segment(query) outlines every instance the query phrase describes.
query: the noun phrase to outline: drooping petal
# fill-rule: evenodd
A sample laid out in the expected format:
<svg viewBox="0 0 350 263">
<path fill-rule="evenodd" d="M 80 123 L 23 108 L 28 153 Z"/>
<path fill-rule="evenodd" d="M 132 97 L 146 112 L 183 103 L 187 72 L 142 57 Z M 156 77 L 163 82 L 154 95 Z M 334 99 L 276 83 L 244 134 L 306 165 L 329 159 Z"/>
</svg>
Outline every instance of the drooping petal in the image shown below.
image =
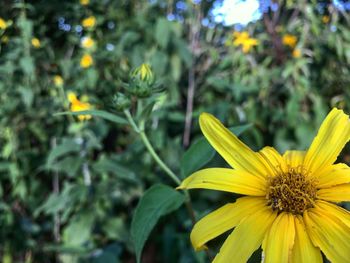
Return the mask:
<svg viewBox="0 0 350 263">
<path fill-rule="evenodd" d="M 349 262 L 350 256 L 350 228 L 346 226 L 343 222 L 339 220 L 335 217 L 330 214 L 325 214 L 323 210 L 321 214 L 315 209 L 310 209 L 305 211 L 303 216 L 307 231 L 314 245 L 320 248 L 330 262 L 345 263 Z"/>
<path fill-rule="evenodd" d="M 266 168 L 263 163 L 259 154 L 253 151 L 246 145 L 242 142 L 216 118 L 210 114 L 206 113 L 202 113 L 200 117 L 199 122 L 201 129 L 204 135 L 210 143 L 215 149 L 228 163 L 232 168 L 243 170 L 248 172 L 254 175 L 262 177 L 266 177 L 267 173 Z"/>
<path fill-rule="evenodd" d="M 256 249 L 258 249 L 267 231 L 277 216 L 277 212 L 273 212 L 270 207 L 264 206 L 260 210 L 256 210 L 254 213 L 242 220 L 226 240 L 221 248 L 219 253 L 216 256 L 213 263 L 225 263 L 230 262 L 241 263 L 245 263 Z"/>
<path fill-rule="evenodd" d="M 323 188 L 317 191 L 317 198 L 324 200 L 333 202 L 337 202 L 350 201 L 350 184 L 340 184 L 342 185 L 338 185 L 331 187 L 327 188 Z"/>
<path fill-rule="evenodd" d="M 306 228 L 302 218 L 299 214 L 298 216 L 295 216 L 295 241 L 292 252 L 292 258 L 291 262 L 294 263 L 322 263 L 323 261 L 321 253 L 319 248 L 314 246 L 311 241 L 306 230 Z"/>
<path fill-rule="evenodd" d="M 324 169 L 324 173 L 323 171 L 317 178 L 318 181 L 317 186 L 319 188 L 328 188 L 336 185 L 350 183 L 350 167 L 349 167 L 345 164 L 341 163 L 330 166 L 330 168 Z"/>
<path fill-rule="evenodd" d="M 323 122 L 319 130 L 317 135 L 313 141 L 309 149 L 306 154 L 304 161 L 304 166 L 312 173 L 319 172 L 328 166 L 332 165 L 336 160 L 341 151 L 350 138 L 350 125 L 349 116 L 347 115 L 341 110 L 334 108 L 328 115 Z"/>
<path fill-rule="evenodd" d="M 343 223 L 349 227 L 350 227 L 350 213 L 349 211 L 338 206 L 334 204 L 320 200 L 317 200 L 315 209 L 321 213 L 326 213 L 330 214 L 335 217 L 342 221 Z"/>
<path fill-rule="evenodd" d="M 277 217 L 264 239 L 262 246 L 264 252 L 265 258 L 264 263 L 273 263 L 277 262 L 282 263 L 287 263 L 291 260 L 292 250 L 294 244 L 295 234 L 295 230 L 294 217 L 292 214 L 283 212 Z"/>
<path fill-rule="evenodd" d="M 177 189 L 186 189 L 201 188 L 208 189 L 231 192 L 236 193 L 247 195 L 258 196 L 266 196 L 266 183 L 258 177 L 252 175 L 244 171 L 240 171 L 226 168 L 207 168 L 194 173 L 185 179 Z"/>
<path fill-rule="evenodd" d="M 246 217 L 262 207 L 266 204 L 266 199 L 259 197 L 241 197 L 234 203 L 227 204 L 202 218 L 201 220 L 196 223 L 191 233 L 191 241 L 194 248 L 197 251 L 205 248 L 205 243 L 220 235 L 236 226 L 240 221 Z"/>
<path fill-rule="evenodd" d="M 264 159 L 266 163 L 266 167 L 270 169 L 270 171 L 271 171 L 269 175 L 274 175 L 276 176 L 287 171 L 289 169 L 288 168 L 285 161 L 281 155 L 280 156 L 279 152 L 272 147 L 264 147 L 263 149 L 259 151 L 259 152 Z"/>
<path fill-rule="evenodd" d="M 283 155 L 283 157 L 286 163 L 289 168 L 294 168 L 299 167 L 303 165 L 304 158 L 306 153 L 305 151 L 299 151 L 293 150 L 291 151 L 286 151 Z"/>
</svg>

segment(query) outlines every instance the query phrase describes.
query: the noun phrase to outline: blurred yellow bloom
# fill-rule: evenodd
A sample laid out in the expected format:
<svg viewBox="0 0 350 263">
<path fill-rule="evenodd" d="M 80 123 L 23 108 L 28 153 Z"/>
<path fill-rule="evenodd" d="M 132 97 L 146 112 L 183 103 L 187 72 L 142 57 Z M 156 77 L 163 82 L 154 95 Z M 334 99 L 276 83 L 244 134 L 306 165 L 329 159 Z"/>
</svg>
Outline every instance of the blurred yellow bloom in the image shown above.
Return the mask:
<svg viewBox="0 0 350 263">
<path fill-rule="evenodd" d="M 297 48 L 295 48 L 292 53 L 292 56 L 295 58 L 300 58 L 301 56 L 301 50 Z"/>
<path fill-rule="evenodd" d="M 80 4 L 84 6 L 89 4 L 90 2 L 90 0 L 80 0 Z"/>
<path fill-rule="evenodd" d="M 55 75 L 53 79 L 53 81 L 56 87 L 57 86 L 62 86 L 64 82 L 63 78 L 59 75 Z"/>
<path fill-rule="evenodd" d="M 328 15 L 324 15 L 323 17 L 322 15 L 322 22 L 326 24 L 330 21 L 330 17 Z"/>
<path fill-rule="evenodd" d="M 82 23 L 83 27 L 88 28 L 94 27 L 96 23 L 96 18 L 94 16 L 90 16 L 90 17 L 83 19 Z"/>
<path fill-rule="evenodd" d="M 5 20 L 1 18 L 0 19 L 0 29 L 5 30 L 7 28 L 7 24 Z"/>
<path fill-rule="evenodd" d="M 259 43 L 259 41 L 257 39 L 253 38 L 250 37 L 248 32 L 245 31 L 241 32 L 237 32 L 237 31 L 233 33 L 234 40 L 233 43 L 234 46 L 242 46 L 242 50 L 244 53 L 248 53 L 251 49 L 253 46 L 257 46 Z"/>
<path fill-rule="evenodd" d="M 31 41 L 32 46 L 35 48 L 40 48 L 41 44 L 40 40 L 37 38 L 32 38 Z"/>
<path fill-rule="evenodd" d="M 92 56 L 88 54 L 84 54 L 81 59 L 80 62 L 80 66 L 83 68 L 88 68 L 93 65 L 93 60 Z"/>
<path fill-rule="evenodd" d="M 84 48 L 88 49 L 94 46 L 95 45 L 95 41 L 90 37 L 83 37 L 81 41 L 81 46 Z"/>
<path fill-rule="evenodd" d="M 253 151 L 211 114 L 202 113 L 198 121 L 204 135 L 211 145 L 226 161 L 232 167 L 228 168 L 206 168 L 193 173 L 182 182 L 178 189 L 208 189 L 244 195 L 234 202 L 228 203 L 202 218 L 194 226 L 190 236 L 193 247 L 197 251 L 205 249 L 206 243 L 226 232 L 231 231 L 213 261 L 215 263 L 243 263 L 248 261 L 254 251 L 261 246 L 265 263 L 323 263 L 322 252 L 330 262 L 342 263 L 349 262 L 350 256 L 350 212 L 335 203 L 350 201 L 350 167 L 344 163 L 335 163 L 340 153 L 350 139 L 350 118 L 341 110 L 334 108 L 323 121 L 317 135 L 307 150 L 288 150 L 282 155 L 272 147 L 265 147 L 259 151 Z"/>
<path fill-rule="evenodd" d="M 297 42 L 297 38 L 293 35 L 289 34 L 287 34 L 283 36 L 282 40 L 283 44 L 292 48 L 294 48 L 295 47 Z"/>
<path fill-rule="evenodd" d="M 84 111 L 92 109 L 92 105 L 87 102 L 83 102 L 79 100 L 74 92 L 68 92 L 67 98 L 70 103 L 70 111 L 73 112 Z M 91 119 L 92 116 L 90 115 L 78 115 L 78 118 L 80 121 L 87 120 Z"/>
</svg>

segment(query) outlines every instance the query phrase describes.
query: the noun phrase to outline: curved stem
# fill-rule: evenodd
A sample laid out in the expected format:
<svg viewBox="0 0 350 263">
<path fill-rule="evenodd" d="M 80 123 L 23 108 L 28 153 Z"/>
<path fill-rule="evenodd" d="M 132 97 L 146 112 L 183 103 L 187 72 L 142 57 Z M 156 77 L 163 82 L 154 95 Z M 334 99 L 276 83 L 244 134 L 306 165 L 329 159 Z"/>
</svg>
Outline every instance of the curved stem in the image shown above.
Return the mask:
<svg viewBox="0 0 350 263">
<path fill-rule="evenodd" d="M 139 127 L 135 122 L 131 115 L 129 110 L 124 110 L 124 112 L 129 122 L 133 128 L 140 136 L 144 144 L 149 152 L 157 163 L 166 173 L 177 185 L 180 185 L 181 183 L 180 179 L 176 176 L 174 172 L 163 162 L 159 156 L 155 151 L 148 138 L 144 130 Z"/>
<path fill-rule="evenodd" d="M 154 159 L 158 164 L 166 173 L 177 185 L 180 185 L 181 183 L 180 179 L 173 173 L 170 169 L 159 157 L 150 143 L 149 140 L 144 131 L 141 131 L 139 134 L 145 145 L 148 150 Z"/>
</svg>

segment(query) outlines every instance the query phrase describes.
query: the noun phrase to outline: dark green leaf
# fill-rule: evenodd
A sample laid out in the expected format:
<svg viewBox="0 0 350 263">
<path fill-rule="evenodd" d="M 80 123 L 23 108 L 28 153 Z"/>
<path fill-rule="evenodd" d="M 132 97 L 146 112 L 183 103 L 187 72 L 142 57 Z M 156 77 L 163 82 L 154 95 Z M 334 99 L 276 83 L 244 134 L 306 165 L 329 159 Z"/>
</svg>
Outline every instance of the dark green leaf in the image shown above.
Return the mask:
<svg viewBox="0 0 350 263">
<path fill-rule="evenodd" d="M 128 124 L 127 120 L 119 116 L 112 113 L 107 112 L 102 110 L 85 110 L 87 111 L 68 112 L 63 112 L 54 114 L 57 116 L 62 115 L 76 115 L 74 116 L 81 115 L 90 115 L 103 118 L 104 119 L 111 121 L 115 123 L 122 124 Z"/>
<path fill-rule="evenodd" d="M 131 226 L 131 234 L 134 244 L 137 260 L 139 263 L 141 258 L 141 253 L 145 243 L 150 233 L 158 221 L 161 216 L 168 214 L 173 211 L 179 208 L 183 203 L 185 199 L 185 196 L 179 192 L 168 186 L 158 184 L 160 185 L 155 185 L 148 189 L 143 196 L 137 206 L 133 218 Z"/>
<path fill-rule="evenodd" d="M 66 140 L 61 144 L 51 150 L 48 156 L 47 163 L 47 167 L 50 168 L 51 168 L 53 164 L 56 160 L 62 156 L 66 155 L 66 154 L 79 151 L 81 147 L 76 142 L 75 144 L 74 140 Z"/>
</svg>

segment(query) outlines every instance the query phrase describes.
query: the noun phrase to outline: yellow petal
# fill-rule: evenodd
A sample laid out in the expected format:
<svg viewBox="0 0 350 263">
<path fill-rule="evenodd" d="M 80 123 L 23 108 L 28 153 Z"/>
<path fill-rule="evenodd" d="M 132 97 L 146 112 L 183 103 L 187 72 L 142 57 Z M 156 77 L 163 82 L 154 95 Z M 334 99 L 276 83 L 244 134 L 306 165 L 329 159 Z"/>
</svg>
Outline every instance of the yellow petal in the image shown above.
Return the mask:
<svg viewBox="0 0 350 263">
<path fill-rule="evenodd" d="M 240 221 L 246 217 L 262 207 L 266 204 L 266 199 L 257 197 L 241 197 L 234 203 L 227 204 L 202 218 L 201 220 L 196 223 L 191 233 L 191 241 L 193 246 L 197 251 L 205 248 L 205 243 L 220 235 L 236 226 Z"/>
<path fill-rule="evenodd" d="M 266 183 L 262 180 L 257 177 L 250 174 L 244 171 L 239 171 L 231 169 L 225 168 L 208 168 L 196 172 L 185 179 L 177 189 L 188 189 L 199 188 L 208 189 L 231 192 L 236 193 L 247 195 L 260 196 L 266 196 Z"/>
<path fill-rule="evenodd" d="M 320 213 L 330 214 L 335 217 L 337 218 L 350 228 L 350 213 L 349 211 L 338 206 L 334 204 L 320 200 L 319 199 L 316 203 L 317 206 L 314 208 L 318 211 L 320 211 Z"/>
<path fill-rule="evenodd" d="M 294 150 L 292 151 L 287 151 L 283 154 L 283 158 L 285 161 L 288 167 L 291 168 L 301 167 L 303 164 L 304 159 L 306 151 L 298 151 Z"/>
<path fill-rule="evenodd" d="M 340 185 L 335 186 L 328 188 L 323 188 L 317 191 L 317 198 L 324 200 L 333 202 L 337 202 L 350 201 L 350 184 L 342 184 Z"/>
<path fill-rule="evenodd" d="M 212 115 L 207 113 L 203 113 L 200 117 L 199 121 L 201 129 L 204 135 L 210 143 L 215 149 L 229 164 L 231 166 L 236 169 L 241 169 L 260 177 L 266 177 L 268 171 L 266 169 L 261 160 L 261 156 L 253 151 L 246 145 L 237 138 L 231 131 L 224 127 L 222 123 Z"/>
<path fill-rule="evenodd" d="M 306 230 L 306 228 L 302 218 L 299 214 L 298 216 L 295 216 L 295 241 L 292 252 L 292 261 L 290 262 L 297 263 L 321 263 L 323 262 L 321 253 L 319 248 L 314 246 L 311 241 Z"/>
<path fill-rule="evenodd" d="M 272 211 L 270 207 L 264 206 L 259 210 L 255 210 L 253 214 L 243 219 L 229 236 L 221 248 L 219 253 L 216 256 L 213 262 L 216 263 L 225 263 L 229 262 L 240 263 L 245 263 L 249 258 L 254 251 L 259 248 L 267 230 L 268 230 L 275 219 L 278 213 Z"/>
<path fill-rule="evenodd" d="M 332 215 L 318 212 L 317 209 L 310 209 L 305 211 L 303 216 L 306 227 L 313 244 L 321 249 L 327 258 L 332 262 L 343 263 L 349 262 L 350 256 L 350 228 L 343 223 Z"/>
<path fill-rule="evenodd" d="M 336 185 L 350 183 L 350 167 L 349 167 L 345 164 L 341 163 L 330 166 L 328 170 L 328 168 L 323 170 L 322 174 L 318 175 L 317 178 L 318 182 L 317 187 L 320 188 L 328 188 Z"/>
<path fill-rule="evenodd" d="M 317 135 L 313 141 L 309 149 L 306 154 L 304 162 L 305 167 L 312 173 L 321 171 L 328 166 L 332 165 L 336 160 L 341 151 L 350 138 L 350 125 L 349 116 L 347 115 L 341 110 L 334 108 L 328 115 L 322 124 L 319 130 Z"/>
<path fill-rule="evenodd" d="M 264 252 L 265 258 L 264 263 L 288 263 L 290 260 L 294 243 L 295 235 L 295 230 L 294 217 L 292 214 L 283 212 L 277 217 L 264 239 L 262 246 Z"/>
<path fill-rule="evenodd" d="M 287 172 L 288 169 L 285 161 L 281 155 L 272 147 L 264 147 L 263 149 L 259 151 L 259 152 L 264 159 L 266 163 L 266 167 L 270 168 L 271 173 L 268 175 L 278 175 L 282 173 Z"/>
</svg>

